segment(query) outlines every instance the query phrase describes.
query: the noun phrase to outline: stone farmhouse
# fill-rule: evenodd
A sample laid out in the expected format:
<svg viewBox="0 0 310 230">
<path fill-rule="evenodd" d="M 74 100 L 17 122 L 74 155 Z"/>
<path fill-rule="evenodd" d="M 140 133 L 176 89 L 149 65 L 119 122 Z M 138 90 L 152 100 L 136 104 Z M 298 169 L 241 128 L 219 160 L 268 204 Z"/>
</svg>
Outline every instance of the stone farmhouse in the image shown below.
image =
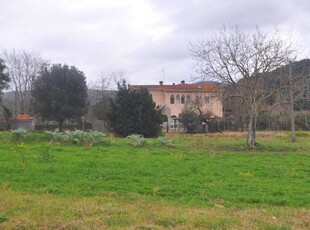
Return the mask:
<svg viewBox="0 0 310 230">
<path fill-rule="evenodd" d="M 165 85 L 160 80 L 159 85 L 130 85 L 130 89 L 134 89 L 147 88 L 152 96 L 153 100 L 161 109 L 163 114 L 167 116 L 168 120 L 163 126 L 168 130 L 173 131 L 177 131 L 182 129 L 182 124 L 179 123 L 179 116 L 185 107 L 195 106 L 199 106 L 199 109 L 205 113 L 210 113 L 213 117 L 222 118 L 223 116 L 222 97 L 222 88 L 219 87 L 213 84 L 188 84 L 183 81 L 179 84 Z"/>
</svg>

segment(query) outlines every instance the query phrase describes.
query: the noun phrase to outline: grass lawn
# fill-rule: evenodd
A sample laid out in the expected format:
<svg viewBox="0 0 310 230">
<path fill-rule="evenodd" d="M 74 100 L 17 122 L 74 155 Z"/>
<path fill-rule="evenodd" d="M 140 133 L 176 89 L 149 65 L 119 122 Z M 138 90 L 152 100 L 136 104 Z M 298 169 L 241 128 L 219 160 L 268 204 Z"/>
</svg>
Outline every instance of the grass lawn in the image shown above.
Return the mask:
<svg viewBox="0 0 310 230">
<path fill-rule="evenodd" d="M 290 142 L 289 133 L 281 132 L 258 132 L 258 146 L 254 149 L 246 147 L 244 133 L 232 133 L 197 135 L 171 134 L 167 137 L 172 140 L 176 148 L 169 148 L 163 145 L 156 139 L 149 139 L 145 146 L 135 148 L 128 144 L 129 140 L 113 138 L 112 144 L 99 144 L 89 148 L 80 145 L 58 144 L 41 141 L 38 134 L 33 134 L 32 140 L 23 142 L 12 142 L 8 132 L 2 132 L 0 138 L 0 229 L 155 229 L 171 228 L 184 229 L 310 229 L 310 132 L 298 132 L 296 143 Z"/>
</svg>

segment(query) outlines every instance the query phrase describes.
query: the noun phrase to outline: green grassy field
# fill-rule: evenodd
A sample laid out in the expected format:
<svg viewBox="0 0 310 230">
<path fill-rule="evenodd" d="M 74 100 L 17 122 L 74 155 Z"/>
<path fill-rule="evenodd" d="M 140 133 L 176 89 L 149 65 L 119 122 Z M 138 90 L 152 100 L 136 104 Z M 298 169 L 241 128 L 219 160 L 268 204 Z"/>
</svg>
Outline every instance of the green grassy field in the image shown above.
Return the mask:
<svg viewBox="0 0 310 230">
<path fill-rule="evenodd" d="M 41 141 L 38 134 L 34 134 L 32 140 L 21 142 L 11 142 L 10 133 L 1 134 L 0 157 L 0 229 L 48 229 L 52 228 L 63 229 L 159 229 L 166 228 L 189 229 L 310 229 L 310 132 L 300 132 L 296 143 L 290 143 L 289 133 L 270 132 L 258 133 L 259 146 L 254 149 L 247 147 L 243 133 L 231 133 L 199 135 L 190 136 L 183 134 L 169 135 L 176 147 L 171 149 L 163 145 L 156 139 L 149 139 L 146 145 L 136 148 L 128 144 L 128 139 L 112 138 L 112 144 L 98 144 L 91 148 L 80 145 L 58 144 Z"/>
</svg>

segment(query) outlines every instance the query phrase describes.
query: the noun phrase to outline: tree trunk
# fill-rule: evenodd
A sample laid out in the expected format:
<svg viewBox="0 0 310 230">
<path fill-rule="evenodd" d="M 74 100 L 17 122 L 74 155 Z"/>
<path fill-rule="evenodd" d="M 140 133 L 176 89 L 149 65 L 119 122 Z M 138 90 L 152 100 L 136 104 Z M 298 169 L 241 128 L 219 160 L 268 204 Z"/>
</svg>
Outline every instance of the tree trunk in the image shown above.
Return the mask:
<svg viewBox="0 0 310 230">
<path fill-rule="evenodd" d="M 14 108 L 15 106 L 14 111 L 15 109 L 14 114 L 14 120 L 16 118 L 18 114 L 17 110 L 18 104 L 17 106 L 18 102 L 18 98 L 17 100 L 18 96 L 17 89 L 16 87 L 14 94 Z"/>
<path fill-rule="evenodd" d="M 308 123 L 308 116 L 309 115 L 305 114 L 305 124 L 308 130 L 310 129 Z"/>
<path fill-rule="evenodd" d="M 292 142 L 296 142 L 296 136 L 295 123 L 295 119 L 294 104 L 294 100 L 293 91 L 292 87 L 293 87 L 292 77 L 292 73 L 291 62 L 289 65 L 289 70 L 290 86 L 290 110 L 291 126 L 291 138 Z"/>
<path fill-rule="evenodd" d="M 252 147 L 255 147 L 256 143 L 256 121 L 257 117 L 254 111 L 253 110 L 252 108 L 250 112 L 250 117 L 248 127 L 248 133 L 247 140 L 247 144 Z"/>
<path fill-rule="evenodd" d="M 20 101 L 21 101 L 20 106 L 20 112 L 21 114 L 25 114 L 25 104 L 23 95 L 21 92 L 20 96 L 21 94 Z"/>
<path fill-rule="evenodd" d="M 63 132 L 63 126 L 64 120 L 60 120 L 59 123 L 59 132 Z"/>
</svg>

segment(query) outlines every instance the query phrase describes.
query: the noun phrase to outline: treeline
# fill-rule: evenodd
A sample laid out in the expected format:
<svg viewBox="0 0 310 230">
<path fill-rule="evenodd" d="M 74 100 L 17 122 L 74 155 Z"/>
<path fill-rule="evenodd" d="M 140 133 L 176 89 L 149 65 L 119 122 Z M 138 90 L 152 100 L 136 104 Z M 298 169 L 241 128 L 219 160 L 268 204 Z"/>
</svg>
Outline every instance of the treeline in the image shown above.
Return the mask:
<svg viewBox="0 0 310 230">
<path fill-rule="evenodd" d="M 123 71 L 117 71 L 110 74 L 102 74 L 98 82 L 93 83 L 94 90 L 89 91 L 86 82 L 85 74 L 80 70 L 74 66 L 69 66 L 66 64 L 50 64 L 37 53 L 31 53 L 24 51 L 16 51 L 14 50 L 10 53 L 5 52 L 0 60 L 0 91 L 2 95 L 4 89 L 9 89 L 12 96 L 0 102 L 3 109 L 3 117 L 5 117 L 6 122 L 20 114 L 29 114 L 36 117 L 36 123 L 43 121 L 48 121 L 51 123 L 47 126 L 42 125 L 36 125 L 41 129 L 58 126 L 59 131 L 62 132 L 64 127 L 69 127 L 68 124 L 64 126 L 66 121 L 70 121 L 80 125 L 82 122 L 83 129 L 87 129 L 91 117 L 104 122 L 104 128 L 115 132 L 117 135 L 125 137 L 131 134 L 140 134 L 146 137 L 156 137 L 161 133 L 160 124 L 163 123 L 161 113 L 156 107 L 149 92 L 145 89 L 133 91 L 129 89 L 126 82 L 123 78 Z M 117 92 L 112 90 L 112 84 L 117 85 Z M 87 94 L 92 91 L 91 95 Z"/>
<path fill-rule="evenodd" d="M 270 72 L 264 76 L 262 84 L 266 91 L 270 92 L 265 98 L 259 109 L 259 113 L 257 121 L 257 130 L 291 130 L 291 120 L 292 114 L 295 118 L 296 129 L 303 130 L 310 130 L 310 59 L 304 59 L 304 60 L 293 62 L 287 65 L 278 68 Z M 247 109 L 240 98 L 230 96 L 234 95 L 235 87 L 238 87 L 238 84 L 245 84 L 242 80 L 235 85 L 237 86 L 227 85 L 225 93 L 223 97 L 224 117 L 221 127 L 224 129 L 233 130 L 247 130 L 247 125 L 246 121 L 248 119 L 246 111 Z"/>
</svg>

